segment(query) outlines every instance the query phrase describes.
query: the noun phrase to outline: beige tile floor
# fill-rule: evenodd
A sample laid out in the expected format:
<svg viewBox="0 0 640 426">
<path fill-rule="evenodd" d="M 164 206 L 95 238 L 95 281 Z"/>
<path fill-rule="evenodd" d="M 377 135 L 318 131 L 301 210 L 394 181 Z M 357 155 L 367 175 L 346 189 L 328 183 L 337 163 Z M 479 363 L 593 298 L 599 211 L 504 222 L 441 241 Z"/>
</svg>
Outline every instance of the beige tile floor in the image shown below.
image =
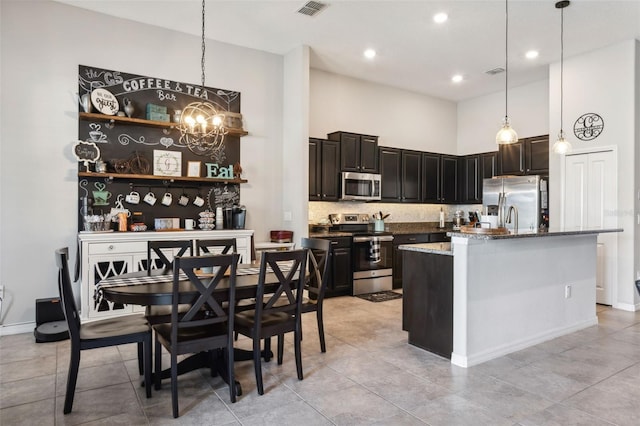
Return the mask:
<svg viewBox="0 0 640 426">
<path fill-rule="evenodd" d="M 145 399 L 137 369 L 135 345 L 83 352 L 73 412 L 65 417 L 62 413 L 69 353 L 68 341 L 36 345 L 31 334 L 0 337 L 0 425 L 137 425 L 154 424 L 207 425 L 425 425 L 639 425 L 640 420 L 640 315 L 598 306 L 599 325 L 527 349 L 468 369 L 452 366 L 448 361 L 408 345 L 406 333 L 401 331 L 401 300 L 373 303 L 349 296 L 326 300 L 326 325 L 328 353 L 320 354 L 314 317 L 306 314 L 304 321 L 303 360 L 305 379 L 297 381 L 291 339 L 287 341 L 284 365 L 280 366 L 273 362 L 264 365 L 265 395 L 257 395 L 251 361 L 236 363 L 236 373 L 245 392 L 234 405 L 230 403 L 227 386 L 218 378 L 211 378 L 206 370 L 194 371 L 179 378 L 180 419 L 172 419 L 168 383 L 150 399 Z M 249 340 L 241 338 L 238 345 L 249 348 Z"/>
</svg>

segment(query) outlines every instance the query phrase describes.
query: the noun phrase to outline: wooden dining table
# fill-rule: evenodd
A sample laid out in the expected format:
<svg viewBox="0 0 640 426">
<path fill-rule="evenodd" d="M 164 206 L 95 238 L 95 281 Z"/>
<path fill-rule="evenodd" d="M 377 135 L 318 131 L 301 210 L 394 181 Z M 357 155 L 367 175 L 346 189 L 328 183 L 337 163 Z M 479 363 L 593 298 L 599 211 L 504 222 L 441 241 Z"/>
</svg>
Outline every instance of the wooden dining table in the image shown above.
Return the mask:
<svg viewBox="0 0 640 426">
<path fill-rule="evenodd" d="M 132 272 L 119 275 L 102 280 L 97 286 L 96 297 L 105 299 L 115 303 L 139 305 L 143 306 L 162 305 L 171 305 L 173 296 L 173 272 L 168 272 L 157 270 Z M 259 264 L 238 265 L 236 279 L 236 301 L 244 299 L 255 299 L 259 277 Z M 212 357 L 217 355 L 209 352 L 201 352 L 184 359 L 178 364 L 178 375 L 201 368 L 208 368 L 212 365 Z M 185 276 L 179 283 L 179 303 L 190 303 L 199 293 Z M 229 277 L 224 277 L 213 292 L 213 297 L 221 303 L 229 300 Z M 280 284 L 275 274 L 268 272 L 265 276 L 265 294 L 275 292 Z M 234 348 L 234 361 L 244 361 L 253 359 L 251 351 Z M 217 372 L 228 384 L 228 375 L 225 369 L 225 363 L 213 361 L 213 365 L 217 366 Z M 262 350 L 262 355 L 267 363 L 274 355 L 270 349 Z M 170 377 L 170 370 L 166 369 L 159 374 L 162 379 Z M 240 383 L 236 382 L 238 397 L 242 394 Z"/>
</svg>

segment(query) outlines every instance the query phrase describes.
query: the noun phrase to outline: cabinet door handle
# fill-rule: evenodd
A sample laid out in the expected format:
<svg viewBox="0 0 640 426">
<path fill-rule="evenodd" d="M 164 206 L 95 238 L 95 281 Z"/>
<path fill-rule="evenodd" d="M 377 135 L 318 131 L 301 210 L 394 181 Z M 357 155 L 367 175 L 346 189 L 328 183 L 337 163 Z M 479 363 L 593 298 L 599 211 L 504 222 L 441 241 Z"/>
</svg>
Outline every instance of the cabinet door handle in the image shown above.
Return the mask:
<svg viewBox="0 0 640 426">
<path fill-rule="evenodd" d="M 331 244 L 334 245 L 338 245 L 338 242 L 334 241 L 331 241 Z"/>
<path fill-rule="evenodd" d="M 409 238 L 409 241 L 416 241 L 416 238 Z"/>
<path fill-rule="evenodd" d="M 108 250 L 113 250 L 114 248 L 114 246 L 113 245 L 109 245 L 108 248 Z"/>
</svg>

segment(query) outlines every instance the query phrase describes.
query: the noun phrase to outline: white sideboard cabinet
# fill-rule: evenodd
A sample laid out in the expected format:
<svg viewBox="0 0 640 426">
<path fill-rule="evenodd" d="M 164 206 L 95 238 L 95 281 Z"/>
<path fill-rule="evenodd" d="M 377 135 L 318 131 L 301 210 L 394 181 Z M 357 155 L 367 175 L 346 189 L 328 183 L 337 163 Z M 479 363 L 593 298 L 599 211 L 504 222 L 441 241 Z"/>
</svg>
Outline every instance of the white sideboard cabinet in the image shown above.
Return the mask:
<svg viewBox="0 0 640 426">
<path fill-rule="evenodd" d="M 78 256 L 80 269 L 80 298 L 81 320 L 87 321 L 96 319 L 130 314 L 144 311 L 144 307 L 132 305 L 118 305 L 111 302 L 104 301 L 101 306 L 96 306 L 94 299 L 95 287 L 101 280 L 112 276 L 146 269 L 147 249 L 147 241 L 170 240 L 189 240 L 220 239 L 235 238 L 241 263 L 249 263 L 251 259 L 251 240 L 254 230 L 227 230 L 159 232 L 87 233 L 78 234 L 79 250 Z"/>
</svg>

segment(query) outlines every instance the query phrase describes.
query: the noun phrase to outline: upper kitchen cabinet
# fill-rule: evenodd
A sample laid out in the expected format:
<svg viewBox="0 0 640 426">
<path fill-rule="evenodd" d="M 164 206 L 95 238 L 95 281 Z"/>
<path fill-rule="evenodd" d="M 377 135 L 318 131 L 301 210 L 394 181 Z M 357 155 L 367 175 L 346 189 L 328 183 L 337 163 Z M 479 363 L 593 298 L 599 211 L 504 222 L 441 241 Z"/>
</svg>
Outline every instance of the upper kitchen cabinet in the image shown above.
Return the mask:
<svg viewBox="0 0 640 426">
<path fill-rule="evenodd" d="M 380 147 L 379 150 L 379 168 L 381 175 L 381 200 L 389 202 L 400 202 L 402 197 L 401 186 L 402 150 L 396 148 Z"/>
<path fill-rule="evenodd" d="M 421 152 L 394 148 L 379 147 L 379 168 L 382 180 L 381 191 L 381 197 L 382 201 L 395 202 L 421 202 L 420 186 L 421 174 Z"/>
<path fill-rule="evenodd" d="M 402 202 L 417 202 L 421 201 L 421 193 L 420 189 L 421 177 L 421 165 L 422 153 L 418 151 L 402 150 L 401 167 L 401 182 Z"/>
<path fill-rule="evenodd" d="M 547 174 L 548 170 L 549 142 L 548 135 L 527 138 L 522 138 L 516 143 L 508 145 L 500 145 L 498 154 L 500 169 L 500 175 L 520 175 Z"/>
<path fill-rule="evenodd" d="M 462 164 L 462 175 L 461 202 L 466 203 L 478 203 L 482 202 L 482 188 L 481 165 L 481 161 L 479 153 L 472 155 L 468 155 L 461 158 Z"/>
<path fill-rule="evenodd" d="M 441 191 L 442 198 L 442 202 L 447 203 L 457 203 L 459 200 L 459 157 L 447 155 L 442 155 L 442 193 Z"/>
<path fill-rule="evenodd" d="M 491 178 L 498 175 L 498 152 L 494 151 L 480 154 L 480 164 L 481 168 L 480 172 L 481 176 L 481 179 Z"/>
<path fill-rule="evenodd" d="M 459 160 L 458 156 L 430 153 L 422 153 L 422 169 L 421 173 L 422 177 L 421 187 L 422 201 L 428 203 L 455 203 L 459 201 Z"/>
<path fill-rule="evenodd" d="M 339 141 L 341 146 L 340 159 L 340 171 L 349 171 L 367 173 L 378 173 L 378 137 L 339 131 L 327 135 L 329 140 Z"/>
<path fill-rule="evenodd" d="M 336 141 L 309 138 L 309 201 L 316 201 L 322 200 L 331 201 L 337 201 L 339 197 L 339 172 L 338 168 L 340 157 L 340 144 Z"/>
<path fill-rule="evenodd" d="M 518 142 L 507 145 L 499 145 L 499 163 L 500 175 L 524 175 L 525 168 L 524 165 L 525 152 L 524 145 L 524 140 L 520 139 Z"/>
<path fill-rule="evenodd" d="M 525 158 L 526 174 L 532 175 L 533 174 L 548 174 L 549 168 L 549 135 L 545 135 L 525 139 Z"/>
</svg>

